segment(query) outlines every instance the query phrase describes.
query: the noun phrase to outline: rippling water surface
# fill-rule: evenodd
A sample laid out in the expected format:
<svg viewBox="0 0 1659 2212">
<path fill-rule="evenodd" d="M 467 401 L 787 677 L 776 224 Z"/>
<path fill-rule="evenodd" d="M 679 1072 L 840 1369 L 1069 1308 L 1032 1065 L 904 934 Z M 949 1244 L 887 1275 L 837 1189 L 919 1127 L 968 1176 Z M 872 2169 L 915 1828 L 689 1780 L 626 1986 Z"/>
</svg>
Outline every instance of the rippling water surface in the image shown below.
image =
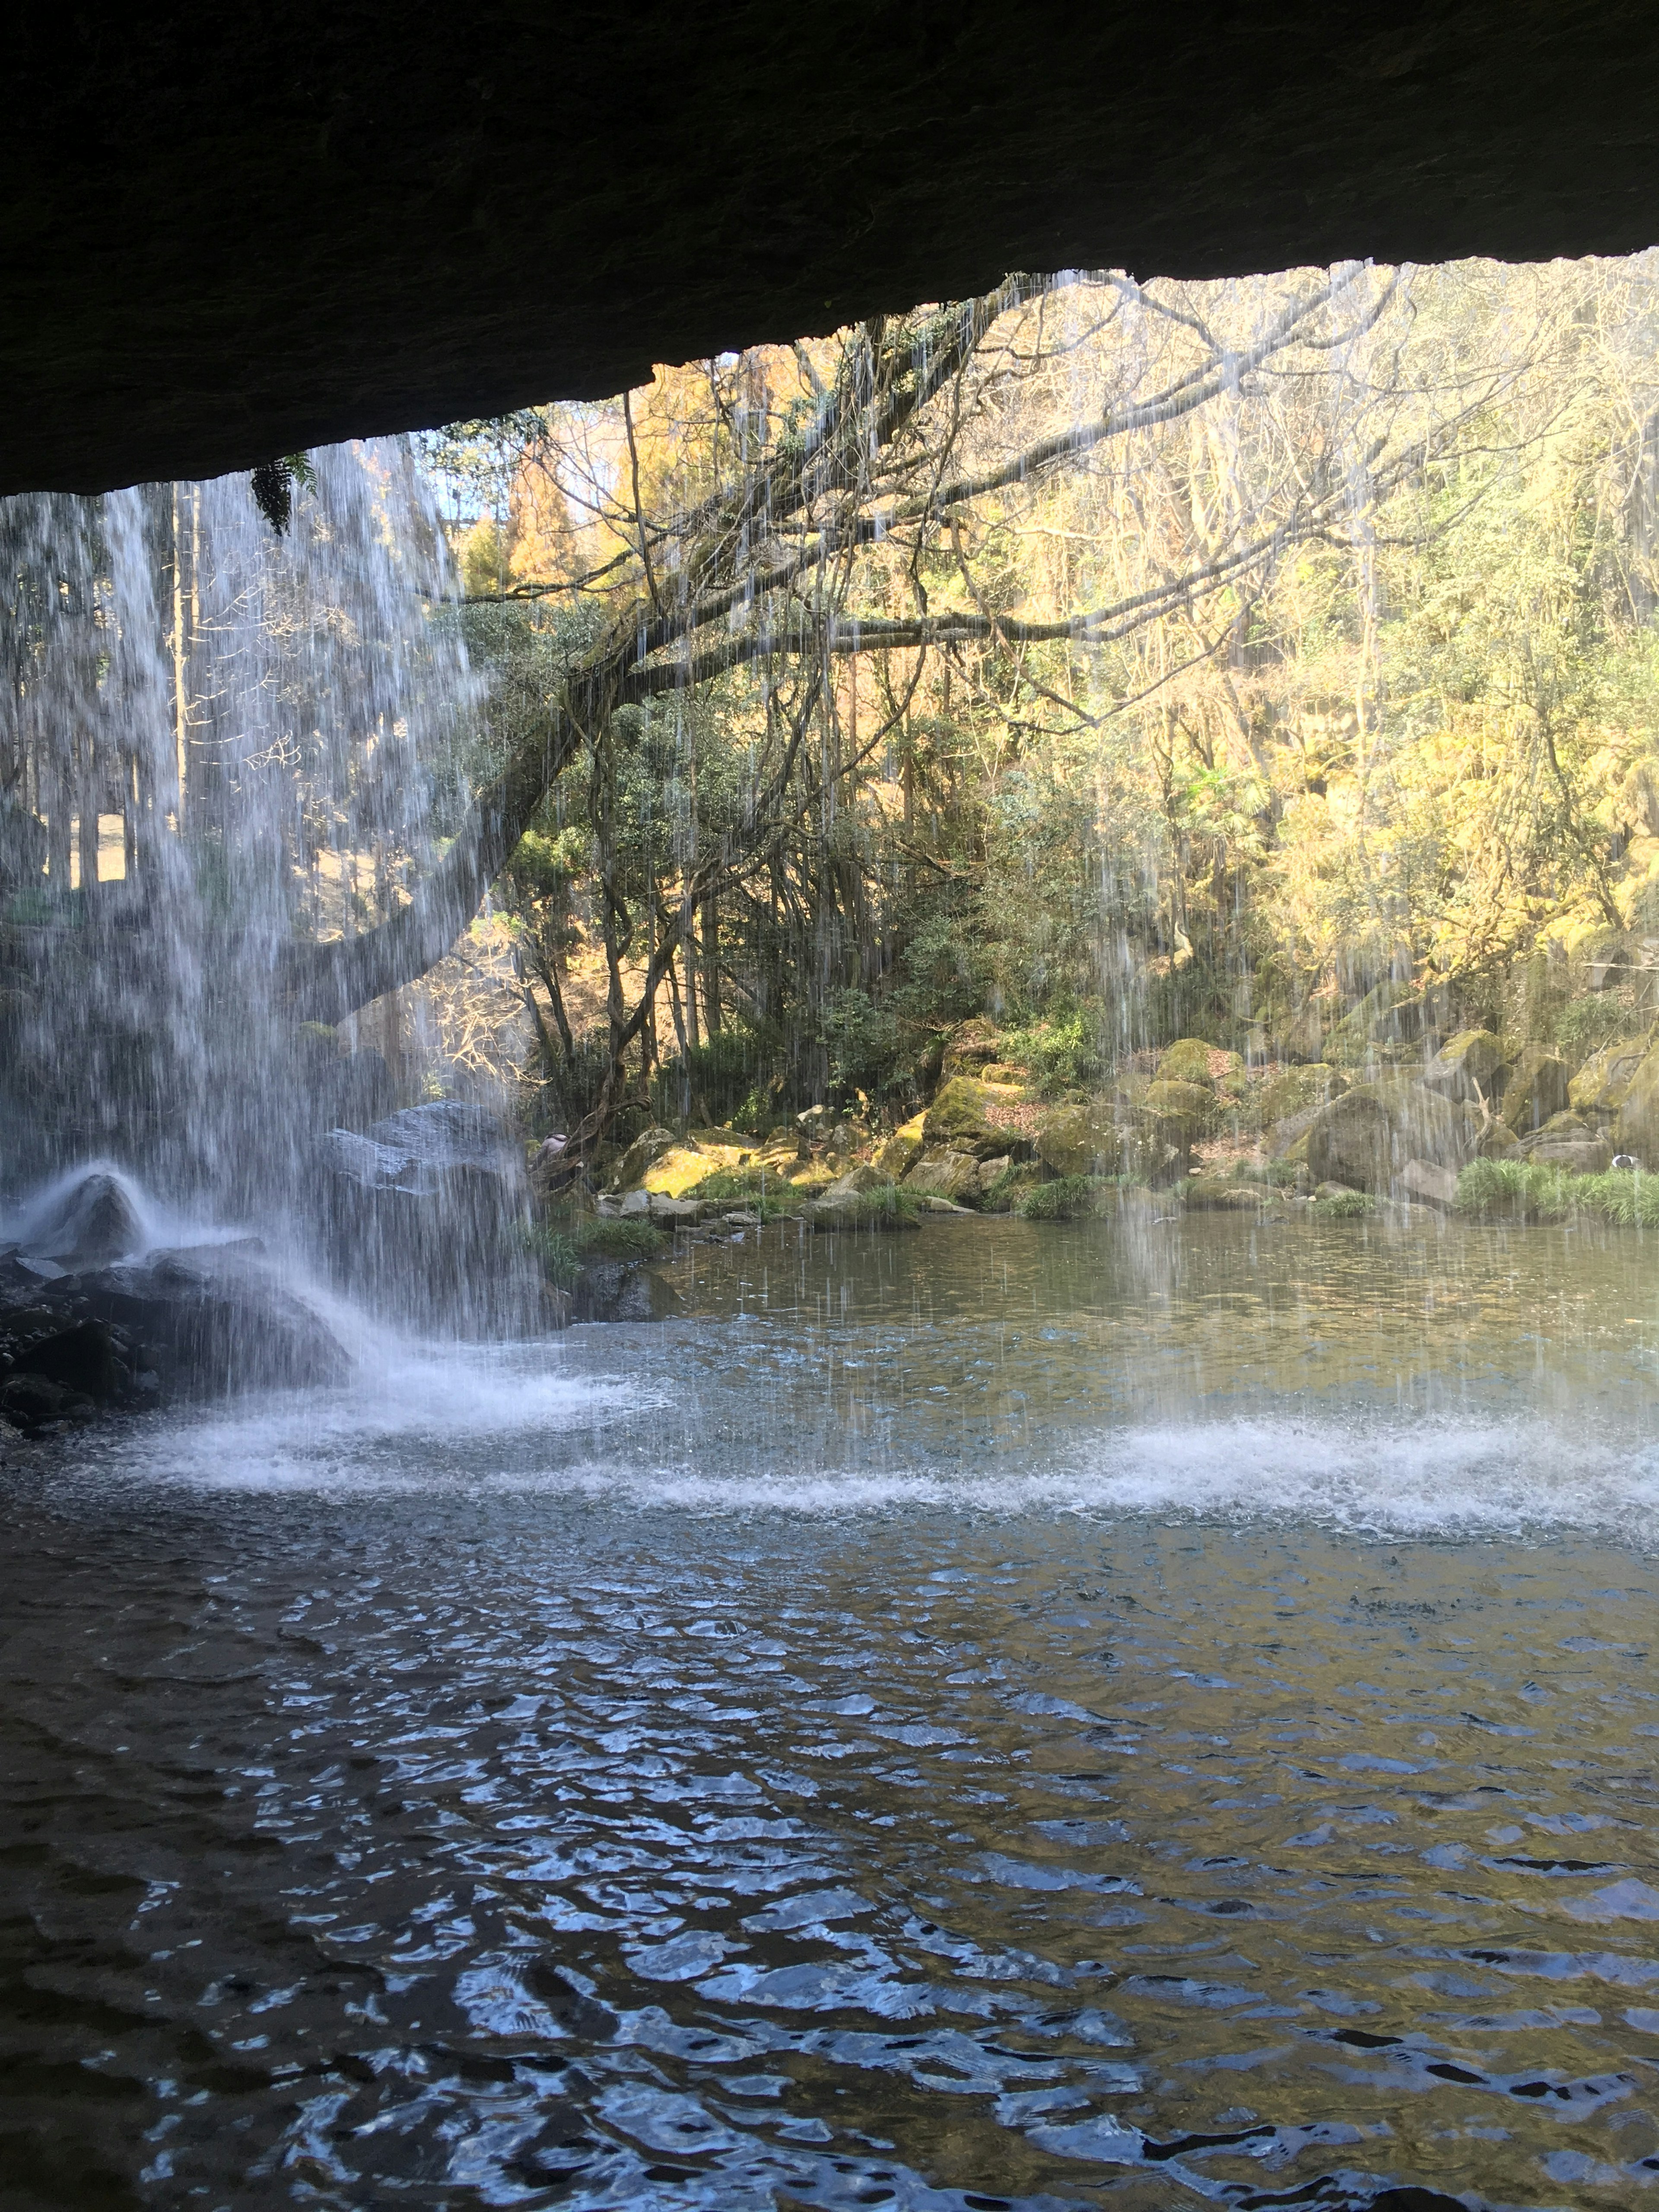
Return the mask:
<svg viewBox="0 0 1659 2212">
<path fill-rule="evenodd" d="M 685 1320 L 493 1351 L 368 1346 L 353 1389 L 125 1429 L 7 1462 L 0 2203 L 21 2207 L 1250 2207 L 1626 2206 L 1659 2181 L 1659 1873 L 1655 1867 L 1656 1246 L 1641 1239 L 1142 1215 L 1091 1230 L 938 1221 L 915 1237 L 798 1242 L 792 1231 L 701 1250 L 679 1266 Z"/>
</svg>

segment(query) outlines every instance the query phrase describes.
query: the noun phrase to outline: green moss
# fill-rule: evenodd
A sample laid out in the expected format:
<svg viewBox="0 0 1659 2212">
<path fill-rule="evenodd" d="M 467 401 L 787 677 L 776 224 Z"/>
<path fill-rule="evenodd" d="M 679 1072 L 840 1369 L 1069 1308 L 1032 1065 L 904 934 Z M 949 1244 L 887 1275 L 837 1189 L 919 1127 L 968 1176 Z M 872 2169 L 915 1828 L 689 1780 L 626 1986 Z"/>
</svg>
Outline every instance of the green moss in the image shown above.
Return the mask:
<svg viewBox="0 0 1659 2212">
<path fill-rule="evenodd" d="M 1316 1200 L 1317 1210 L 1322 1218 L 1342 1219 L 1364 1217 L 1376 1212 L 1376 1202 L 1368 1193 L 1352 1190 Z"/>
<path fill-rule="evenodd" d="M 1522 1224 L 1561 1222 L 1583 1214 L 1623 1226 L 1659 1226 L 1659 1176 L 1626 1170 L 1581 1176 L 1540 1162 L 1481 1159 L 1470 1164 L 1459 1176 L 1455 1210 L 1467 1218 Z"/>
</svg>

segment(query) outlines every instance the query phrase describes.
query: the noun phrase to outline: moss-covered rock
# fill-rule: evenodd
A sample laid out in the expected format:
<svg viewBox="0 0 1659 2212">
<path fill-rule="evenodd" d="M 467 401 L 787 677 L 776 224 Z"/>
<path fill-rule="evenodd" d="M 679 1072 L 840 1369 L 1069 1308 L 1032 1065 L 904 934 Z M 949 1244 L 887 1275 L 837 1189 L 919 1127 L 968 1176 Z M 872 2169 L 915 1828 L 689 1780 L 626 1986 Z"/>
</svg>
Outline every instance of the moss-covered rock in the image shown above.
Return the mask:
<svg viewBox="0 0 1659 2212">
<path fill-rule="evenodd" d="M 915 1194 L 942 1197 L 955 1204 L 977 1205 L 980 1191 L 979 1160 L 972 1152 L 930 1146 L 908 1171 L 902 1187 Z"/>
<path fill-rule="evenodd" d="M 1437 1166 L 1459 1167 L 1474 1154 L 1476 1131 L 1469 1113 L 1412 1079 L 1396 1076 L 1353 1088 L 1320 1109 L 1308 1129 L 1306 1159 L 1316 1182 L 1331 1181 L 1370 1192 L 1386 1191 L 1409 1159 L 1419 1159 Z"/>
<path fill-rule="evenodd" d="M 1493 1099 L 1503 1087 L 1508 1065 L 1502 1041 L 1492 1031 L 1472 1028 L 1452 1036 L 1425 1068 L 1420 1080 L 1430 1089 L 1455 1100 Z"/>
<path fill-rule="evenodd" d="M 615 1172 L 615 1186 L 621 1188 L 635 1188 L 641 1183 L 647 1170 L 655 1161 L 675 1146 L 678 1141 L 672 1131 L 660 1127 L 654 1127 L 643 1132 L 624 1152 Z"/>
<path fill-rule="evenodd" d="M 1169 1140 L 1179 1146 L 1189 1146 L 1214 1126 L 1219 1115 L 1216 1093 L 1207 1086 L 1161 1078 L 1147 1087 L 1143 1109 Z"/>
<path fill-rule="evenodd" d="M 1030 1118 L 1019 1110 L 1032 1103 L 1024 1090 L 1007 1085 L 990 1085 L 965 1076 L 957 1076 L 945 1085 L 923 1117 L 923 1134 L 927 1145 L 969 1152 L 981 1161 L 1007 1154 L 1027 1158 L 1032 1148 L 1032 1138 L 1022 1123 Z"/>
<path fill-rule="evenodd" d="M 1551 1117 L 1537 1132 L 1521 1140 L 1520 1150 L 1529 1162 L 1553 1165 L 1577 1174 L 1601 1174 L 1610 1167 L 1613 1150 L 1605 1136 L 1590 1128 L 1583 1118 L 1568 1110 Z"/>
<path fill-rule="evenodd" d="M 1181 1194 L 1188 1210 L 1223 1212 L 1258 1212 L 1263 1207 L 1282 1204 L 1279 1191 L 1265 1185 L 1254 1186 L 1229 1183 L 1216 1176 L 1194 1176 L 1182 1187 Z"/>
<path fill-rule="evenodd" d="M 1570 1079 L 1565 1061 L 1544 1046 L 1533 1044 L 1523 1047 L 1513 1063 L 1503 1096 L 1501 1118 L 1505 1127 L 1516 1137 L 1530 1134 L 1570 1105 Z"/>
<path fill-rule="evenodd" d="M 749 1164 L 756 1148 L 756 1140 L 728 1129 L 704 1128 L 690 1132 L 656 1154 L 638 1180 L 647 1191 L 673 1197 L 685 1196 L 707 1177 L 719 1170 L 737 1169 Z"/>
<path fill-rule="evenodd" d="M 1066 1176 L 1106 1176 L 1132 1171 L 1136 1145 L 1134 1127 L 1121 1118 L 1111 1101 L 1096 1100 L 1085 1104 L 1064 1105 L 1046 1110 L 1037 1123 L 1036 1139 L 1036 1157 L 1057 1175 Z"/>
<path fill-rule="evenodd" d="M 1626 1039 L 1609 1043 L 1591 1055 L 1569 1083 L 1567 1105 L 1597 1127 L 1611 1123 L 1619 1114 L 1639 1071 L 1649 1058 L 1648 1041 Z"/>
<path fill-rule="evenodd" d="M 1613 1125 L 1613 1139 L 1616 1150 L 1633 1155 L 1650 1168 L 1659 1168 L 1659 1047 L 1644 1055 L 1622 1093 Z"/>
<path fill-rule="evenodd" d="M 1350 1086 L 1347 1077 L 1325 1062 L 1317 1062 L 1285 1068 L 1262 1085 L 1255 1104 L 1263 1127 L 1268 1127 L 1324 1104 L 1332 1097 L 1340 1096 Z"/>
<path fill-rule="evenodd" d="M 1211 1057 L 1213 1048 L 1205 1040 L 1191 1037 L 1180 1039 L 1166 1048 L 1158 1061 L 1157 1076 L 1161 1080 L 1197 1085 L 1212 1089 Z"/>
<path fill-rule="evenodd" d="M 896 1182 L 901 1180 L 921 1155 L 926 1145 L 924 1131 L 926 1114 L 919 1114 L 895 1131 L 876 1155 L 876 1165 Z"/>
</svg>

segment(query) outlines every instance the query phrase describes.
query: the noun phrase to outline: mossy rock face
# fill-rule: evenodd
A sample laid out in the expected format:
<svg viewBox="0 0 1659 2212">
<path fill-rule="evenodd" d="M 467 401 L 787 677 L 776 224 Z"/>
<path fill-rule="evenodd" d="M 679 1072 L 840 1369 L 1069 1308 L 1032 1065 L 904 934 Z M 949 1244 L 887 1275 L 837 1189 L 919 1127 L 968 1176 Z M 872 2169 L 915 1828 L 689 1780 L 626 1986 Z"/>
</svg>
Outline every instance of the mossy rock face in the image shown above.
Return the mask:
<svg viewBox="0 0 1659 2212">
<path fill-rule="evenodd" d="M 1592 1054 L 1569 1083 L 1567 1103 L 1574 1111 L 1597 1123 L 1606 1123 L 1618 1115 L 1649 1056 L 1650 1048 L 1645 1040 L 1622 1040 L 1608 1044 Z"/>
<path fill-rule="evenodd" d="M 1269 1127 L 1292 1116 L 1322 1106 L 1349 1088 L 1347 1077 L 1322 1061 L 1287 1068 L 1263 1085 L 1257 1103 L 1262 1125 Z"/>
<path fill-rule="evenodd" d="M 1530 1134 L 1570 1105 L 1570 1080 L 1565 1061 L 1539 1044 L 1524 1047 L 1515 1061 L 1504 1093 L 1501 1119 L 1505 1127 L 1516 1138 Z"/>
<path fill-rule="evenodd" d="M 1579 1174 L 1603 1174 L 1610 1165 L 1613 1150 L 1606 1138 L 1595 1131 L 1578 1115 L 1568 1110 L 1553 1115 L 1534 1134 L 1522 1140 L 1520 1149 L 1530 1163 L 1556 1166 Z"/>
<path fill-rule="evenodd" d="M 1211 1054 L 1213 1048 L 1206 1041 L 1189 1037 L 1176 1041 L 1163 1053 L 1158 1063 L 1157 1074 L 1159 1080 L 1200 1085 L 1212 1089 Z"/>
<path fill-rule="evenodd" d="M 1659 1048 L 1655 1048 L 1643 1057 L 1624 1090 L 1613 1125 L 1613 1143 L 1618 1151 L 1633 1155 L 1650 1169 L 1659 1168 Z"/>
<path fill-rule="evenodd" d="M 1048 1110 L 1038 1123 L 1035 1146 L 1038 1158 L 1056 1175 L 1071 1177 L 1111 1176 L 1127 1171 L 1135 1149 L 1133 1131 L 1119 1121 L 1109 1104 L 1097 1103 L 1087 1105 L 1066 1105 Z"/>
<path fill-rule="evenodd" d="M 1012 1086 L 986 1085 L 963 1075 L 947 1082 L 923 1117 L 923 1133 L 928 1146 L 946 1146 L 984 1160 L 1008 1154 L 1021 1158 L 1030 1156 L 1032 1139 L 1002 1118 L 1011 1109 L 1028 1103 L 1026 1093 Z"/>
<path fill-rule="evenodd" d="M 827 1188 L 822 1195 L 822 1202 L 833 1204 L 873 1191 L 891 1189 L 895 1180 L 871 1164 L 860 1163 L 852 1168 Z"/>
<path fill-rule="evenodd" d="M 918 1114 L 893 1133 L 877 1154 L 876 1164 L 884 1173 L 896 1181 L 901 1180 L 921 1155 L 927 1143 L 924 1133 L 925 1114 Z"/>
<path fill-rule="evenodd" d="M 1501 1040 L 1489 1030 L 1465 1030 L 1449 1038 L 1424 1071 L 1421 1080 L 1431 1090 L 1459 1101 L 1473 1100 L 1480 1096 L 1491 1101 L 1503 1087 L 1508 1064 Z"/>
</svg>

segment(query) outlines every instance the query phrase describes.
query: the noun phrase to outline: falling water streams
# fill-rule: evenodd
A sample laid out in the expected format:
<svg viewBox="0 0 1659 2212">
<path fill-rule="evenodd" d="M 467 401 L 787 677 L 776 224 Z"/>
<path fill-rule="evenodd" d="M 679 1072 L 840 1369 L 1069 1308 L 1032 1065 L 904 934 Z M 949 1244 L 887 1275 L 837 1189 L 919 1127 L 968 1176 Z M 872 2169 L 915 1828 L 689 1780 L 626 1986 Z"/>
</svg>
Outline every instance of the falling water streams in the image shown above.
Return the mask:
<svg viewBox="0 0 1659 2212">
<path fill-rule="evenodd" d="M 0 2204 L 35 2207 L 898 2207 L 1621 2205 L 1659 2177 L 1659 1884 L 1651 1842 L 1659 1713 L 1650 1660 L 1659 1508 L 1659 1321 L 1650 1242 L 1638 1233 L 1467 1229 L 1404 1211 L 1368 1223 L 1125 1212 L 1088 1227 L 933 1218 L 908 1237 L 749 1232 L 673 1262 L 682 1313 L 665 1325 L 437 1342 L 311 1290 L 354 1362 L 344 1385 L 246 1395 L 66 1433 L 6 1456 Z M 200 948 L 233 911 L 244 980 L 290 917 L 276 779 L 210 882 L 171 846 L 157 810 L 137 825 L 135 873 L 176 964 L 128 1021 L 113 984 L 41 1012 L 30 1049 L 77 1104 L 8 1153 L 9 1190 L 102 1152 L 148 1179 L 151 1242 L 210 1217 L 309 1251 L 292 1189 L 312 1169 L 257 990 L 234 1055 Z M 459 660 L 429 681 L 431 726 L 393 731 L 398 669 L 368 717 L 408 757 L 381 787 L 419 800 L 404 842 L 424 850 Z M 244 696 L 289 698 L 257 746 L 243 708 L 225 724 L 247 781 L 330 714 L 261 667 Z M 332 510 L 357 576 L 397 583 L 363 474 L 331 459 Z M 161 1036 L 144 1115 L 110 1127 L 115 1059 Z M 339 672 L 348 635 L 403 635 L 386 601 L 307 648 L 306 667 Z M 141 726 L 166 690 L 134 648 L 115 670 Z M 138 785 L 162 793 L 172 732 L 162 720 Z M 129 602 L 122 637 L 166 626 Z"/>
</svg>

